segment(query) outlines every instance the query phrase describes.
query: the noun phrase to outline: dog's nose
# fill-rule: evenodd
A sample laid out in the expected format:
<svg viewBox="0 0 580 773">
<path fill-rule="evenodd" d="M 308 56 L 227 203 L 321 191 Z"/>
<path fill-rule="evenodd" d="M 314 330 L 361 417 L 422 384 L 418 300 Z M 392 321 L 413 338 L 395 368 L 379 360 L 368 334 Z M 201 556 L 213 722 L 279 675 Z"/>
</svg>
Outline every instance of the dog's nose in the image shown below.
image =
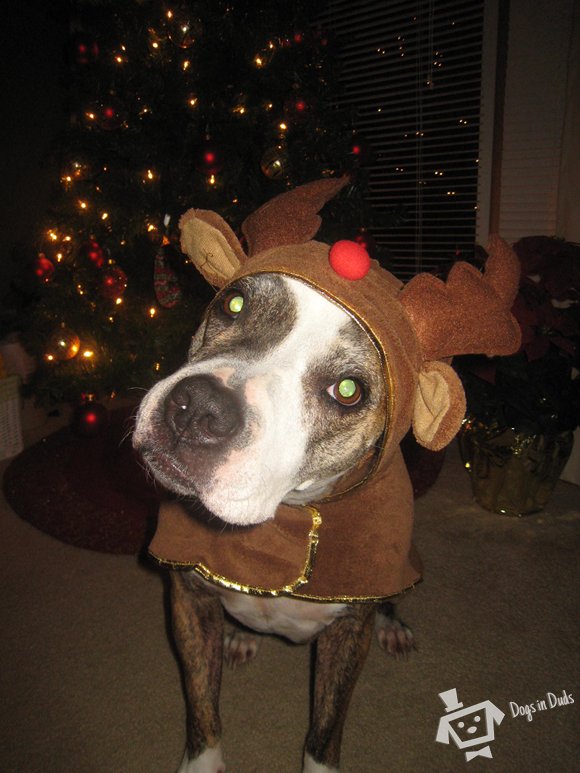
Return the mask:
<svg viewBox="0 0 580 773">
<path fill-rule="evenodd" d="M 166 398 L 165 405 L 165 420 L 179 438 L 198 446 L 216 446 L 229 440 L 242 426 L 242 417 L 239 402 L 232 390 L 225 387 L 216 379 L 210 376 L 200 375 L 186 378 L 177 383 Z"/>
</svg>

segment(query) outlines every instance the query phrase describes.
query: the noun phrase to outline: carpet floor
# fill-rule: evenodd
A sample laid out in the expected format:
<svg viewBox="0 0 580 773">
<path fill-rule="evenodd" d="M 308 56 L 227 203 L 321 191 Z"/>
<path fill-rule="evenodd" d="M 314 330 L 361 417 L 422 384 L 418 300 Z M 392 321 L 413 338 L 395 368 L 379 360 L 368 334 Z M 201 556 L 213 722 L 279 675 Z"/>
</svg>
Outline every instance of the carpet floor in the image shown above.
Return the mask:
<svg viewBox="0 0 580 773">
<path fill-rule="evenodd" d="M 414 630 L 420 648 L 408 661 L 392 661 L 374 644 L 353 699 L 344 736 L 342 767 L 343 773 L 447 773 L 466 770 L 476 773 L 572 773 L 580 770 L 580 697 L 579 622 L 580 488 L 561 481 L 545 512 L 519 520 L 487 513 L 472 501 L 468 479 L 454 444 L 448 451 L 438 482 L 416 504 L 416 541 L 426 566 L 425 582 L 412 591 L 401 606 L 401 614 Z M 0 608 L 3 616 L 0 643 L 0 772 L 13 773 L 172 773 L 181 758 L 184 741 L 184 712 L 179 673 L 167 631 L 166 594 L 162 575 L 133 555 L 114 555 L 86 550 L 56 540 L 19 518 L 2 499 L 0 503 Z M 256 662 L 224 674 L 221 702 L 228 773 L 293 773 L 300 770 L 301 750 L 308 720 L 309 650 L 266 637 Z M 492 757 L 467 761 L 461 748 L 434 740 L 445 708 L 438 694 L 454 688 L 465 708 L 484 703 L 479 713 L 494 704 L 505 715 L 489 745 Z M 45 417 L 29 408 L 24 417 L 28 445 L 58 428 L 63 419 Z M 525 706 L 535 709 L 527 720 Z"/>
</svg>

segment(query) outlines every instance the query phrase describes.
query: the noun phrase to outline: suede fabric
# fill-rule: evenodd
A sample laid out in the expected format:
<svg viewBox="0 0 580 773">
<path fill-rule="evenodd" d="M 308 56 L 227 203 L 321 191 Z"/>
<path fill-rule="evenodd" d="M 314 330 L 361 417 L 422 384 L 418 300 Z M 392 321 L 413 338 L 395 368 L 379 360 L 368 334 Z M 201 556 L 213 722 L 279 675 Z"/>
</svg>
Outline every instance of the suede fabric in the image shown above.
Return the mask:
<svg viewBox="0 0 580 773">
<path fill-rule="evenodd" d="M 150 547 L 150 554 L 161 564 L 176 569 L 193 569 L 202 577 L 228 589 L 259 595 L 282 595 L 318 601 L 374 601 L 387 598 L 413 586 L 421 577 L 421 562 L 411 543 L 413 512 L 413 495 L 402 457 L 398 451 L 389 464 L 369 480 L 364 486 L 312 507 L 279 506 L 275 519 L 253 527 L 235 528 L 220 526 L 190 515 L 175 501 L 161 506 L 157 531 Z"/>
<path fill-rule="evenodd" d="M 281 245 L 306 243 L 315 236 L 321 226 L 321 217 L 317 214 L 327 201 L 334 197 L 349 181 L 349 176 L 338 178 L 331 178 L 313 181 L 276 197 L 267 202 L 245 220 L 241 228 L 246 239 L 248 254 L 251 256 Z"/>
</svg>

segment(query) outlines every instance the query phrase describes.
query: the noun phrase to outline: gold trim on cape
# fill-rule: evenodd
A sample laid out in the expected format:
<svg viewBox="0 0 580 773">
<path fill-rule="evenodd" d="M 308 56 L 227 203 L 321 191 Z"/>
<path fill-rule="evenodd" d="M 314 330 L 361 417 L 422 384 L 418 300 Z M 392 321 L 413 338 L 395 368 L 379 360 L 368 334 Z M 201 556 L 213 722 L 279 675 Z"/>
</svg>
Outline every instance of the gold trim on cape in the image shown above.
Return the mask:
<svg viewBox="0 0 580 773">
<path fill-rule="evenodd" d="M 226 589 L 251 595 L 276 597 L 282 595 L 295 596 L 295 590 L 306 584 L 312 572 L 314 561 L 319 540 L 319 529 L 322 523 L 321 513 L 314 507 L 309 505 L 298 506 L 309 512 L 312 518 L 312 525 L 308 535 L 308 543 L 305 563 L 301 573 L 294 581 L 280 588 L 269 589 L 257 586 L 247 585 L 231 580 L 219 574 L 212 572 L 208 567 L 201 563 L 192 564 L 188 562 L 180 562 L 164 559 L 156 555 L 149 549 L 149 553 L 155 561 L 161 565 L 168 566 L 174 569 L 188 569 L 194 571 L 205 580 Z"/>
</svg>

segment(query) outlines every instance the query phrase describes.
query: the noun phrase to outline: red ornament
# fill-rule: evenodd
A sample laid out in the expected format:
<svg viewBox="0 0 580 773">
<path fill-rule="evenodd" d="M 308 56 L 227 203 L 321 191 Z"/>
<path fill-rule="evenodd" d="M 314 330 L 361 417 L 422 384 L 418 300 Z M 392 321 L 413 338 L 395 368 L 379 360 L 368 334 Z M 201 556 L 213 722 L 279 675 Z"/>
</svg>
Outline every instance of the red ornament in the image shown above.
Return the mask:
<svg viewBox="0 0 580 773">
<path fill-rule="evenodd" d="M 362 246 L 372 257 L 376 250 L 376 242 L 373 236 L 365 227 L 359 229 L 355 237 L 356 243 Z"/>
<path fill-rule="evenodd" d="M 370 269 L 371 261 L 366 249 L 361 245 L 353 241 L 345 240 L 340 240 L 331 247 L 329 255 L 329 261 L 332 268 L 339 276 L 351 280 L 358 280 L 364 278 Z"/>
<path fill-rule="evenodd" d="M 71 419 L 71 428 L 75 434 L 84 437 L 94 437 L 102 432 L 108 424 L 108 412 L 105 406 L 91 399 L 87 399 L 74 410 Z"/>
<path fill-rule="evenodd" d="M 34 272 L 39 279 L 44 282 L 49 282 L 53 277 L 55 267 L 51 260 L 48 259 L 44 253 L 39 253 L 35 265 Z"/>
<path fill-rule="evenodd" d="M 178 305 L 182 298 L 182 291 L 176 274 L 167 261 L 164 249 L 162 249 L 155 255 L 154 272 L 154 288 L 156 297 L 160 305 L 165 308 L 172 308 Z"/>
<path fill-rule="evenodd" d="M 312 102 L 310 99 L 306 99 L 303 95 L 295 94 L 284 102 L 284 110 L 286 115 L 290 120 L 299 121 L 306 119 L 311 110 Z"/>
<path fill-rule="evenodd" d="M 198 149 L 195 156 L 194 163 L 197 171 L 205 175 L 214 175 L 220 172 L 223 168 L 225 163 L 223 149 L 213 141 L 206 139 Z"/>
<path fill-rule="evenodd" d="M 109 299 L 114 300 L 120 297 L 124 292 L 127 286 L 127 277 L 124 271 L 118 267 L 115 266 L 110 268 L 104 273 L 101 286 L 101 291 L 103 296 Z"/>
<path fill-rule="evenodd" d="M 353 160 L 357 166 L 364 165 L 370 162 L 372 157 L 372 149 L 368 141 L 363 137 L 355 133 L 352 138 L 351 142 L 350 151 Z"/>
<path fill-rule="evenodd" d="M 114 96 L 111 96 L 102 101 L 97 110 L 96 115 L 96 121 L 99 127 L 106 131 L 113 131 L 122 127 L 126 120 L 127 112 L 124 104 Z"/>
<path fill-rule="evenodd" d="M 72 55 L 76 64 L 83 66 L 94 64 L 98 60 L 99 54 L 99 46 L 95 39 L 86 34 L 80 33 L 73 38 L 71 46 Z"/>
<path fill-rule="evenodd" d="M 79 256 L 82 259 L 86 259 L 92 263 L 97 268 L 102 268 L 105 263 L 106 257 L 104 250 L 96 240 L 91 239 L 80 247 Z"/>
</svg>

